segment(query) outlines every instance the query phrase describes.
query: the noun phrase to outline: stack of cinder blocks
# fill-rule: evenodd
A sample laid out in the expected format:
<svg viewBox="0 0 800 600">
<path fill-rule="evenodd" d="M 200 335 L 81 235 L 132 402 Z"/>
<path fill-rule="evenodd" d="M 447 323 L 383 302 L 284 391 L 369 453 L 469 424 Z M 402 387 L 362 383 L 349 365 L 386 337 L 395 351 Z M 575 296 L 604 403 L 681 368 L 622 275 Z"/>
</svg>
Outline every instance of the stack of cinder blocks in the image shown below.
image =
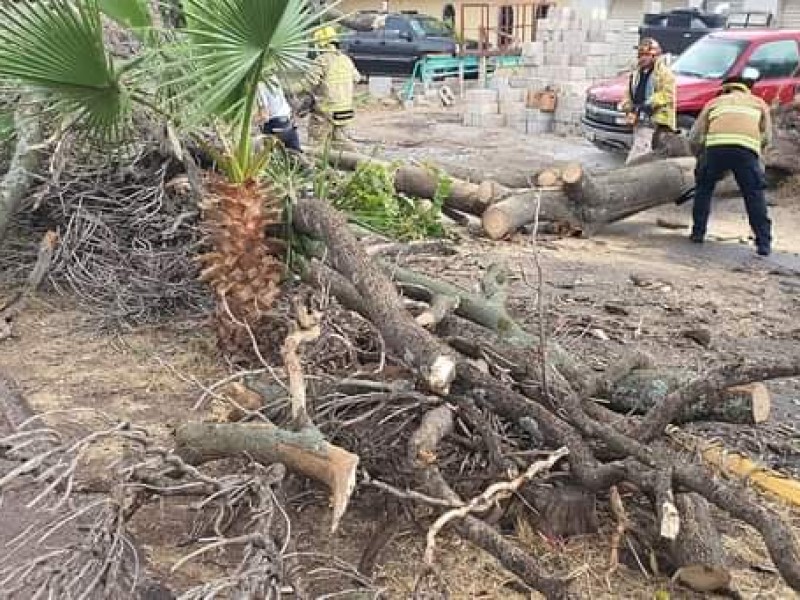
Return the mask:
<svg viewBox="0 0 800 600">
<path fill-rule="evenodd" d="M 612 77 L 629 68 L 635 53 L 624 33 L 624 21 L 607 19 L 604 14 L 580 12 L 567 8 L 553 10 L 548 17 L 537 22 L 537 41 L 525 43 L 522 48 L 522 64 L 503 75 L 496 72 L 492 79 L 492 89 L 470 90 L 467 94 L 464 112 L 464 125 L 480 127 L 507 126 L 521 132 L 540 133 L 552 130 L 561 135 L 579 135 L 587 90 L 595 82 Z M 557 97 L 555 113 L 542 114 L 525 99 L 544 90 L 553 90 Z"/>
</svg>

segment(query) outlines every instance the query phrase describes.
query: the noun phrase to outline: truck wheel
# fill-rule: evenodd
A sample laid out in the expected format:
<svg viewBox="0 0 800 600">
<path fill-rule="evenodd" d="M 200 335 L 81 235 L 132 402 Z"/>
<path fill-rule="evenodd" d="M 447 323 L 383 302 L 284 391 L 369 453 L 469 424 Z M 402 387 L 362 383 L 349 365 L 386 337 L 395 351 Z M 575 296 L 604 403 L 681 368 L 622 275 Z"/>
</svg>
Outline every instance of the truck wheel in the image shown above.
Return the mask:
<svg viewBox="0 0 800 600">
<path fill-rule="evenodd" d="M 677 119 L 677 128 L 679 133 L 686 137 L 691 130 L 696 120 L 695 116 L 687 115 L 679 115 Z"/>
</svg>

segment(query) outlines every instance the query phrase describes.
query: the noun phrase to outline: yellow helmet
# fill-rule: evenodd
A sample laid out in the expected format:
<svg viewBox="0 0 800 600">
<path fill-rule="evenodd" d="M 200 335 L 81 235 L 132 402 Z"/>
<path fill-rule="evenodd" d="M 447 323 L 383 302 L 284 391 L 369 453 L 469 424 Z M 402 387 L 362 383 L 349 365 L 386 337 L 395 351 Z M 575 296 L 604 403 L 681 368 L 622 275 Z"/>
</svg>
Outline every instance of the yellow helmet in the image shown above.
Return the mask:
<svg viewBox="0 0 800 600">
<path fill-rule="evenodd" d="M 325 25 L 315 30 L 313 36 L 313 40 L 316 46 L 320 48 L 326 48 L 338 42 L 338 36 L 334 27 L 330 25 Z"/>
</svg>

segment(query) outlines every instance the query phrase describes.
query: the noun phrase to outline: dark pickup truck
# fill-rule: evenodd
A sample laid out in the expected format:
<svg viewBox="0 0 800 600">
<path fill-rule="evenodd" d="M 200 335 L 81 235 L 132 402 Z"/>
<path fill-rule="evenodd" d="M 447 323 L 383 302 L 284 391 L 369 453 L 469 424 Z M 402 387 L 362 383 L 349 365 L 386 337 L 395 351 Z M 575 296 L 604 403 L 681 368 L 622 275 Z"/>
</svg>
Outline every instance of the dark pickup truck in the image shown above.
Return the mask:
<svg viewBox="0 0 800 600">
<path fill-rule="evenodd" d="M 682 8 L 660 13 L 648 13 L 644 15 L 643 23 L 639 28 L 639 38 L 652 38 L 658 41 L 664 52 L 668 54 L 679 55 L 696 41 L 712 32 L 728 28 L 732 29 L 739 28 L 768 27 L 772 22 L 772 13 L 755 11 L 749 12 L 733 13 L 726 15 L 703 11 L 696 8 Z"/>
<path fill-rule="evenodd" d="M 455 56 L 458 51 L 458 45 L 453 32 L 445 22 L 425 14 L 410 12 L 408 13 L 387 13 L 384 27 L 370 31 L 348 31 L 341 35 L 342 50 L 349 55 L 363 76 L 409 76 L 413 73 L 415 64 L 426 55 L 437 54 Z"/>
</svg>

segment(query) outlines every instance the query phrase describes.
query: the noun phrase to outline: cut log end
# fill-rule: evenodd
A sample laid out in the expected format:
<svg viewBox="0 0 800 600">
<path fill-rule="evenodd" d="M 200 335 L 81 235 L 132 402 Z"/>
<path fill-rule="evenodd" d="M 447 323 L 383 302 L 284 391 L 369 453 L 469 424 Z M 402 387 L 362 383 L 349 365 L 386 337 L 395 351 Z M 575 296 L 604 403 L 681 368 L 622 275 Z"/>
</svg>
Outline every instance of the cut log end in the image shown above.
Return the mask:
<svg viewBox="0 0 800 600">
<path fill-rule="evenodd" d="M 450 387 L 456 376 L 456 363 L 452 356 L 441 355 L 437 357 L 431 366 L 430 371 L 427 377 L 427 383 L 432 392 L 445 396 L 449 393 Z"/>
<path fill-rule="evenodd" d="M 539 187 L 550 187 L 558 185 L 561 181 L 561 172 L 557 169 L 552 168 L 550 169 L 546 169 L 542 171 L 537 175 L 536 182 Z"/>
<path fill-rule="evenodd" d="M 483 230 L 490 239 L 495 240 L 501 239 L 509 233 L 514 230 L 511 220 L 508 216 L 502 209 L 495 206 L 490 206 L 484 213 L 482 217 L 482 222 Z"/>
<path fill-rule="evenodd" d="M 578 163 L 569 163 L 562 171 L 561 178 L 565 184 L 572 185 L 577 184 L 583 178 L 583 167 Z"/>
<path fill-rule="evenodd" d="M 757 424 L 765 422 L 769 419 L 771 408 L 771 395 L 766 385 L 760 382 L 750 384 L 730 387 L 725 390 L 724 395 L 728 402 L 734 402 L 738 399 L 747 404 L 751 415 L 753 424 Z"/>
</svg>

